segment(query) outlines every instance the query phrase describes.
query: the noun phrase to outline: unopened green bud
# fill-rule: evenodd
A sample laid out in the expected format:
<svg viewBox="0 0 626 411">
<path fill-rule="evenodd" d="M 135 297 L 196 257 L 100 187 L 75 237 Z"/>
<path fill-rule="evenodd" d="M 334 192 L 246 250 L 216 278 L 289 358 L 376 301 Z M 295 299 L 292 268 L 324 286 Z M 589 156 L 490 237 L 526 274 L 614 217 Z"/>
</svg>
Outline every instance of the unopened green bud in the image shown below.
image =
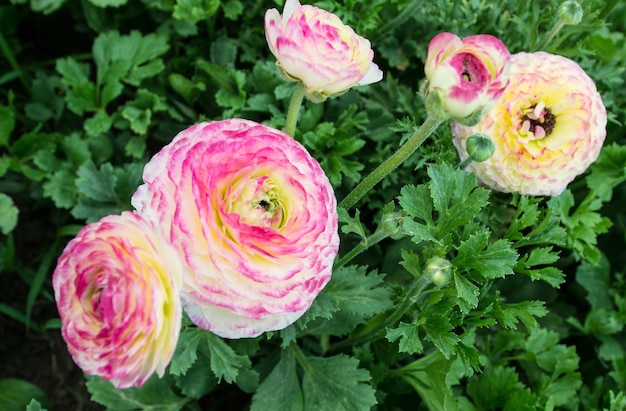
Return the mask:
<svg viewBox="0 0 626 411">
<path fill-rule="evenodd" d="M 573 0 L 568 0 L 563 2 L 560 6 L 558 10 L 558 15 L 560 19 L 564 24 L 569 25 L 574 25 L 579 24 L 582 20 L 583 14 L 583 10 L 581 6 L 577 1 Z"/>
<path fill-rule="evenodd" d="M 470 158 L 475 162 L 483 162 L 490 158 L 494 154 L 495 150 L 495 146 L 491 139 L 487 136 L 483 134 L 474 134 L 467 138 L 466 143 L 466 150 Z"/>
<path fill-rule="evenodd" d="M 590 312 L 586 318 L 585 325 L 589 332 L 600 335 L 609 335 L 621 332 L 624 326 L 624 322 L 620 317 L 618 313 L 614 311 L 608 311 L 605 309 L 597 309 Z"/>
<path fill-rule="evenodd" d="M 395 212 L 391 212 L 383 215 L 381 219 L 381 226 L 384 231 L 393 239 L 398 239 L 402 237 L 400 233 L 402 226 L 402 222 L 404 217 L 399 213 Z"/>
<path fill-rule="evenodd" d="M 427 263 L 424 271 L 425 275 L 429 277 L 434 284 L 441 286 L 447 285 L 450 282 L 452 273 L 452 264 L 447 259 L 439 257 L 432 257 Z"/>
</svg>

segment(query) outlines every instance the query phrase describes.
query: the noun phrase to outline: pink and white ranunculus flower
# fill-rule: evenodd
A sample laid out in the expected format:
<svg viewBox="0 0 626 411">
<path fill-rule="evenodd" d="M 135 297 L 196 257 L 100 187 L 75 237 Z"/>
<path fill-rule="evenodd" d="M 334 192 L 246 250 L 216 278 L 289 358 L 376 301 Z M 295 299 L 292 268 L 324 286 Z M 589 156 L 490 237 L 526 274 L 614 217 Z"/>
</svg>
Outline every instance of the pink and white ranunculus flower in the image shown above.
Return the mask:
<svg viewBox="0 0 626 411">
<path fill-rule="evenodd" d="M 133 196 L 132 202 L 140 214 L 163 228 L 166 237 L 183 253 L 187 265 L 183 280 L 183 305 L 191 320 L 199 326 L 225 338 L 254 337 L 266 331 L 282 329 L 299 318 L 330 279 L 333 261 L 338 251 L 336 200 L 330 183 L 316 160 L 295 140 L 285 133 L 254 122 L 238 118 L 195 125 L 179 133 L 174 140 L 151 159 L 144 169 L 144 183 Z"/>
<path fill-rule="evenodd" d="M 59 259 L 52 278 L 55 297 L 62 324 L 62 335 L 75 362 L 85 373 L 99 376 L 110 381 L 118 388 L 141 386 L 155 371 L 161 377 L 175 350 L 180 330 L 182 311 L 180 296 L 182 266 L 176 250 L 154 231 L 152 227 L 135 213 L 125 212 L 120 215 L 112 215 L 83 227 L 67 245 Z"/>
<path fill-rule="evenodd" d="M 427 80 L 424 93 L 428 104 L 429 99 L 437 99 L 436 106 L 441 113 L 430 113 L 442 117 L 450 117 L 459 121 L 466 119 L 471 120 L 490 110 L 503 92 L 508 82 L 510 53 L 502 41 L 492 35 L 475 35 L 467 37 L 462 40 L 454 34 L 448 33 L 440 33 L 431 40 L 425 65 L 425 75 Z"/>
<path fill-rule="evenodd" d="M 281 74 L 285 79 L 293 81 L 302 81 L 307 97 L 313 101 L 319 102 L 331 95 L 341 93 L 356 85 L 366 85 L 382 80 L 383 73 L 373 61 L 374 54 L 368 40 L 356 34 L 352 28 L 343 24 L 336 15 L 314 6 L 300 4 L 298 0 L 287 0 L 282 15 L 275 9 L 267 10 L 265 17 L 265 34 L 270 50 L 276 58 Z"/>
<path fill-rule="evenodd" d="M 583 172 L 598 156 L 606 135 L 606 110 L 594 82 L 577 63 L 564 57 L 543 52 L 531 53 L 519 53 L 512 56 L 510 83 L 496 105 L 477 125 L 470 127 L 453 124 L 454 143 L 462 158 L 466 158 L 465 141 L 471 134 L 480 133 L 490 136 L 497 149 L 491 158 L 481 163 L 472 163 L 469 167 L 485 185 L 499 191 L 535 195 L 559 195 L 575 177 Z"/>
</svg>

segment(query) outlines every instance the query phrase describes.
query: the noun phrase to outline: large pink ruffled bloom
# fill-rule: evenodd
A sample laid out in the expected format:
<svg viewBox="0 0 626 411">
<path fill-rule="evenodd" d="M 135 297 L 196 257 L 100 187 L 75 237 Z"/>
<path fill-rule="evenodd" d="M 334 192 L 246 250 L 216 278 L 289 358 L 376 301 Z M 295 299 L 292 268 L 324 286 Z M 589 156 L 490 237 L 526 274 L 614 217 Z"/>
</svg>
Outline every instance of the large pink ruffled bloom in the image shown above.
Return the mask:
<svg viewBox="0 0 626 411">
<path fill-rule="evenodd" d="M 330 279 L 333 261 L 338 250 L 336 200 L 329 182 L 319 165 L 298 142 L 285 133 L 254 122 L 239 118 L 195 125 L 181 132 L 146 164 L 143 177 L 145 182 L 133 197 L 132 202 L 140 214 L 162 228 L 166 236 L 183 254 L 187 264 L 183 282 L 183 298 L 185 310 L 196 325 L 227 338 L 254 337 L 266 331 L 282 329 L 299 318 Z"/>
<path fill-rule="evenodd" d="M 97 375 L 110 381 L 118 388 L 141 386 L 155 371 L 161 377 L 174 352 L 179 335 L 182 312 L 180 296 L 182 266 L 176 250 L 156 233 L 151 226 L 134 213 L 125 212 L 121 215 L 112 215 L 82 228 L 68 244 L 60 257 L 52 278 L 56 301 L 62 324 L 62 335 L 75 362 L 86 374 Z"/>
<path fill-rule="evenodd" d="M 368 40 L 356 34 L 352 28 L 343 24 L 337 16 L 314 6 L 300 4 L 298 0 L 287 0 L 282 15 L 275 9 L 267 10 L 265 17 L 265 34 L 270 50 L 276 58 L 283 77 L 290 80 L 303 82 L 307 96 L 314 101 L 321 101 L 330 95 L 343 92 L 355 85 L 366 85 L 382 80 L 383 73 L 373 61 L 374 54 Z"/>
<path fill-rule="evenodd" d="M 494 108 L 476 125 L 472 127 L 453 124 L 454 143 L 462 158 L 466 158 L 465 142 L 470 135 L 480 133 L 487 135 L 494 142 L 496 149 L 492 157 L 482 163 L 472 163 L 468 169 L 477 174 L 482 183 L 496 190 L 506 192 L 516 192 L 529 195 L 559 195 L 575 177 L 583 172 L 598 156 L 606 135 L 606 110 L 594 83 L 576 62 L 564 57 L 543 52 L 530 53 L 519 53 L 512 56 L 510 83 Z"/>
<path fill-rule="evenodd" d="M 467 37 L 462 40 L 454 34 L 448 33 L 440 33 L 432 39 L 429 45 L 427 58 L 424 69 L 427 81 L 425 93 L 427 97 L 437 97 L 443 113 L 432 113 L 440 116 L 444 114 L 457 120 L 461 120 L 478 116 L 490 110 L 503 92 L 507 84 L 508 78 L 510 53 L 502 41 L 492 35 L 475 35 Z"/>
</svg>

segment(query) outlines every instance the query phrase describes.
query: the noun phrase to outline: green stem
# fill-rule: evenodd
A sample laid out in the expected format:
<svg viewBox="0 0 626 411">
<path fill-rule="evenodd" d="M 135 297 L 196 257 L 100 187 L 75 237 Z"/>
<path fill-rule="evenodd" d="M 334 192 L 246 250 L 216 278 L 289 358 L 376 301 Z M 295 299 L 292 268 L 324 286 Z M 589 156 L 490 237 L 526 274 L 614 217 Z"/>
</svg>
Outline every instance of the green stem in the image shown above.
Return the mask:
<svg viewBox="0 0 626 411">
<path fill-rule="evenodd" d="M 293 137 L 295 133 L 295 130 L 298 118 L 299 111 L 303 101 L 305 93 L 305 89 L 302 82 L 298 82 L 295 89 L 291 99 L 289 107 L 285 126 L 284 131 Z"/>
<path fill-rule="evenodd" d="M 380 229 L 370 236 L 361 241 L 361 242 L 337 261 L 332 269 L 335 270 L 343 266 L 354 258 L 362 252 L 386 238 L 390 235 L 384 230 Z"/>
<path fill-rule="evenodd" d="M 471 157 L 467 157 L 466 159 L 459 163 L 458 168 L 461 170 L 465 170 L 472 162 L 473 161 Z"/>
<path fill-rule="evenodd" d="M 361 344 L 377 338 L 379 333 L 388 327 L 396 324 L 416 302 L 426 287 L 431 284 L 431 280 L 426 276 L 422 276 L 413 283 L 405 295 L 402 301 L 391 313 L 387 312 L 379 315 L 373 318 L 366 324 L 355 332 L 348 338 L 330 346 L 329 351 L 335 351 Z"/>
<path fill-rule="evenodd" d="M 538 45 L 537 45 L 535 49 L 538 50 L 542 50 L 546 48 L 550 43 L 559 31 L 564 27 L 565 23 L 560 19 L 558 21 L 551 30 Z"/>
<path fill-rule="evenodd" d="M 0 30 L 0 49 L 12 68 L 18 75 L 25 89 L 30 93 L 30 89 L 29 82 L 24 72 L 20 66 L 12 51 L 7 42 L 2 32 Z"/>
<path fill-rule="evenodd" d="M 393 154 L 375 169 L 366 177 L 339 203 L 339 207 L 349 209 L 353 206 L 382 179 L 394 170 L 408 158 L 436 129 L 443 121 L 443 120 L 429 116 L 424 122 L 405 143 Z"/>
</svg>

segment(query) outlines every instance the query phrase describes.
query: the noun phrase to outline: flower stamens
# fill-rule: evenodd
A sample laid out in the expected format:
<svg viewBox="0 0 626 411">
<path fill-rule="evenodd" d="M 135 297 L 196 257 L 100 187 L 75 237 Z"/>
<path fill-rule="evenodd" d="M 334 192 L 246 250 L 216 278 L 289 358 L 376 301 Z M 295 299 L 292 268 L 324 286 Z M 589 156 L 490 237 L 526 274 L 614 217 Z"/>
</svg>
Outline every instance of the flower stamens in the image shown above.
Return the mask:
<svg viewBox="0 0 626 411">
<path fill-rule="evenodd" d="M 545 102 L 541 101 L 540 102 L 523 111 L 524 113 L 521 122 L 520 131 L 525 134 L 529 132 L 533 134 L 535 139 L 542 139 L 551 134 L 556 124 L 556 117 L 546 106 Z"/>
</svg>

